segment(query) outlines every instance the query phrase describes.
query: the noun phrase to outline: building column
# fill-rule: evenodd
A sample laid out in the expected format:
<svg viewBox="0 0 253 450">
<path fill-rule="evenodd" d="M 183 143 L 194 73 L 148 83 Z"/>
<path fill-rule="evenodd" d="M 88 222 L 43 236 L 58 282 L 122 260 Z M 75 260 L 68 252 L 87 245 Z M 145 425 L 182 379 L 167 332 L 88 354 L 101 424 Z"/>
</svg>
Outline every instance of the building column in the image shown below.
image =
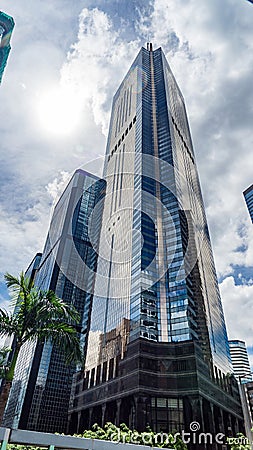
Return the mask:
<svg viewBox="0 0 253 450">
<path fill-rule="evenodd" d="M 106 408 L 107 404 L 106 403 L 102 405 L 102 415 L 101 424 L 102 428 L 104 427 L 105 423 L 105 416 Z"/>
<path fill-rule="evenodd" d="M 203 399 L 201 398 L 199 399 L 200 409 L 200 420 L 201 430 L 204 430 L 204 422 L 203 407 Z"/>
<path fill-rule="evenodd" d="M 200 396 L 199 398 L 192 399 L 190 400 L 191 404 L 192 412 L 191 422 L 198 422 L 200 425 L 200 430 L 202 430 L 202 433 L 205 429 L 204 417 L 203 408 L 203 400 Z"/>
<path fill-rule="evenodd" d="M 129 424 L 131 429 L 133 429 L 137 428 L 136 415 L 136 402 L 134 397 L 133 396 L 132 401 L 131 413 L 130 420 L 130 424 Z"/>
<path fill-rule="evenodd" d="M 232 426 L 231 415 L 232 414 L 228 413 L 228 418 L 227 427 L 228 433 L 228 437 L 234 437 L 233 435 Z"/>
<path fill-rule="evenodd" d="M 117 399 L 119 400 L 116 400 L 116 426 L 119 427 L 120 423 L 120 414 L 122 399 Z"/>
<path fill-rule="evenodd" d="M 236 434 L 239 433 L 239 421 L 237 417 L 235 419 L 235 432 Z"/>
<path fill-rule="evenodd" d="M 80 410 L 77 414 L 77 419 L 76 432 L 78 433 L 83 431 L 80 431 L 81 414 L 81 412 Z"/>
<path fill-rule="evenodd" d="M 223 432 L 225 432 L 224 421 L 223 415 L 223 411 L 220 407 L 219 410 L 219 414 L 220 412 L 219 416 L 220 418 L 219 423 L 220 427 L 219 432 L 225 433 Z"/>
<path fill-rule="evenodd" d="M 215 432 L 216 426 L 215 428 L 214 412 L 214 406 L 211 402 L 210 405 L 211 419 L 211 423 L 210 432 L 213 434 L 215 434 L 216 430 Z"/>
<path fill-rule="evenodd" d="M 89 417 L 88 421 L 89 425 L 88 428 L 91 429 L 92 423 L 92 419 L 93 409 L 91 406 L 89 409 Z"/>
</svg>

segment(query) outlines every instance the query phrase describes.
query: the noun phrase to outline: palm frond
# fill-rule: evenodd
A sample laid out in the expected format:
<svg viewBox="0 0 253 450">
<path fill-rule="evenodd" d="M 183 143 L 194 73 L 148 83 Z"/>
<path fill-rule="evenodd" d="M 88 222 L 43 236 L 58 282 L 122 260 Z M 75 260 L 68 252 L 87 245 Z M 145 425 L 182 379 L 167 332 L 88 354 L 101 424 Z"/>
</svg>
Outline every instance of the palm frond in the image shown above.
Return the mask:
<svg viewBox="0 0 253 450">
<path fill-rule="evenodd" d="M 7 287 L 11 290 L 16 302 L 14 313 L 10 314 L 2 310 L 0 314 L 0 335 L 10 335 L 14 334 L 18 340 L 20 345 L 29 340 L 37 339 L 43 342 L 48 339 L 60 349 L 62 350 L 68 362 L 81 362 L 83 358 L 82 352 L 80 348 L 80 340 L 75 325 L 80 322 L 80 316 L 74 306 L 66 303 L 61 299 L 52 291 L 44 291 L 35 286 L 22 271 L 19 277 L 15 277 L 8 273 L 5 276 Z"/>
<path fill-rule="evenodd" d="M 80 316 L 74 306 L 66 303 L 61 299 L 51 290 L 47 291 L 40 291 L 40 314 L 55 320 L 69 321 L 78 322 L 80 321 Z"/>
<path fill-rule="evenodd" d="M 15 317 L 14 317 L 9 313 L 5 310 L 0 308 L 0 336 L 2 337 L 6 336 L 11 336 L 16 332 L 17 324 Z"/>
<path fill-rule="evenodd" d="M 67 323 L 56 323 L 58 322 L 49 324 L 37 334 L 39 340 L 50 339 L 53 344 L 60 350 L 62 351 L 66 361 L 68 364 L 73 363 L 82 363 L 84 358 L 82 350 L 80 346 L 80 339 L 75 327 Z"/>
<path fill-rule="evenodd" d="M 26 299 L 29 295 L 31 289 L 33 285 L 33 283 L 30 279 L 30 277 L 26 277 L 23 270 L 19 276 L 20 277 L 16 277 L 7 272 L 4 277 L 6 282 L 7 287 L 10 291 L 13 302 L 16 307 L 18 307 L 21 302 L 26 300 Z"/>
</svg>

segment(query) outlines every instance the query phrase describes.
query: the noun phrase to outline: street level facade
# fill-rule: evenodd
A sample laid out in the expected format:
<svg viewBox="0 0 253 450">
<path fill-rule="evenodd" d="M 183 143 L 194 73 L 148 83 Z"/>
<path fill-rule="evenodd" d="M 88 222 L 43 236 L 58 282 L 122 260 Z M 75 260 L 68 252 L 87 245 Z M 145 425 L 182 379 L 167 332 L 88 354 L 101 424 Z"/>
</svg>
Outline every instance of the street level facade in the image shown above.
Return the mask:
<svg viewBox="0 0 253 450">
<path fill-rule="evenodd" d="M 103 425 L 107 420 L 117 424 L 124 422 L 131 428 L 144 430 L 149 424 L 155 432 L 188 429 L 192 421 L 197 421 L 202 431 L 232 433 L 242 430 L 242 413 L 237 385 L 233 372 L 224 317 L 196 164 L 185 106 L 183 97 L 161 48 L 154 50 L 151 43 L 141 49 L 116 93 L 113 100 L 104 169 L 104 177 L 107 188 L 102 218 L 98 260 L 85 365 L 85 370 L 75 374 L 69 413 L 69 432 L 81 432 L 96 422 Z"/>
</svg>

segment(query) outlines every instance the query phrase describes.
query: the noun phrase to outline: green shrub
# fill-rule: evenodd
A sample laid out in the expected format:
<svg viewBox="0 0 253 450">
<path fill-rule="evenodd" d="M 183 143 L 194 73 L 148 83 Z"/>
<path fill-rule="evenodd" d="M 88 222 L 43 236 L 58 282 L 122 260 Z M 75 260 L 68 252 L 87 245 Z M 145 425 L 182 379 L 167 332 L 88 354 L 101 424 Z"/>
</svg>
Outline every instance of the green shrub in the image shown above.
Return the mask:
<svg viewBox="0 0 253 450">
<path fill-rule="evenodd" d="M 161 433 L 161 435 L 154 433 L 149 426 L 146 431 L 141 433 L 135 430 L 130 430 L 124 422 L 118 427 L 109 422 L 105 424 L 104 429 L 97 424 L 94 424 L 90 430 L 86 430 L 81 434 L 76 434 L 73 436 L 80 437 L 125 443 L 131 443 L 137 445 L 144 445 L 162 448 L 172 448 L 176 450 L 187 450 L 187 447 L 179 436 L 176 437 L 176 443 L 172 433 Z M 8 444 L 7 450 L 41 450 L 41 448 L 24 445 Z M 163 443 L 162 440 L 162 436 L 164 436 Z M 237 450 L 236 446 L 233 450 Z"/>
<path fill-rule="evenodd" d="M 228 438 L 227 441 L 229 445 L 231 450 L 251 450 L 252 448 L 248 440 L 242 433 L 238 433 L 236 437 L 237 438 Z"/>
<path fill-rule="evenodd" d="M 81 434 L 75 436 L 95 439 L 108 440 L 116 442 L 127 443 L 138 445 L 144 445 L 162 448 L 172 448 L 176 450 L 187 450 L 187 446 L 178 435 L 175 440 L 173 434 L 169 433 L 168 434 L 164 433 L 158 434 L 153 432 L 149 426 L 145 432 L 140 433 L 136 430 L 130 430 L 125 423 L 122 423 L 119 428 L 110 422 L 105 424 L 104 428 L 102 428 L 96 424 L 93 425 L 91 430 L 86 430 Z"/>
</svg>

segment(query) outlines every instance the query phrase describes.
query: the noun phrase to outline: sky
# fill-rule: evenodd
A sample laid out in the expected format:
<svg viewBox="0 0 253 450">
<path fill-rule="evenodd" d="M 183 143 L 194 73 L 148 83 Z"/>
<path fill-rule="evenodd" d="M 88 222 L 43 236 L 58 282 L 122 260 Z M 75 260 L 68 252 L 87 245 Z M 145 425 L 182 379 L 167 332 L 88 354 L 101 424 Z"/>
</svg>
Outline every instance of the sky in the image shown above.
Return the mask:
<svg viewBox="0 0 253 450">
<path fill-rule="evenodd" d="M 246 340 L 253 367 L 253 229 L 242 193 L 253 181 L 253 132 L 253 5 L 247 0 L 129 0 L 76 0 L 72 2 L 65 0 L 51 0 L 47 3 L 40 0 L 1 0 L 0 9 L 14 18 L 15 26 L 11 42 L 12 48 L 0 88 L 0 152 L 1 166 L 0 191 L 0 306 L 7 306 L 7 294 L 4 283 L 4 273 L 9 272 L 16 275 L 28 266 L 35 253 L 43 249 L 54 201 L 62 191 L 66 182 L 75 169 L 80 167 L 98 173 L 105 150 L 112 97 L 140 48 L 150 41 L 155 48 L 162 46 L 185 99 L 208 220 L 229 338 Z"/>
</svg>

